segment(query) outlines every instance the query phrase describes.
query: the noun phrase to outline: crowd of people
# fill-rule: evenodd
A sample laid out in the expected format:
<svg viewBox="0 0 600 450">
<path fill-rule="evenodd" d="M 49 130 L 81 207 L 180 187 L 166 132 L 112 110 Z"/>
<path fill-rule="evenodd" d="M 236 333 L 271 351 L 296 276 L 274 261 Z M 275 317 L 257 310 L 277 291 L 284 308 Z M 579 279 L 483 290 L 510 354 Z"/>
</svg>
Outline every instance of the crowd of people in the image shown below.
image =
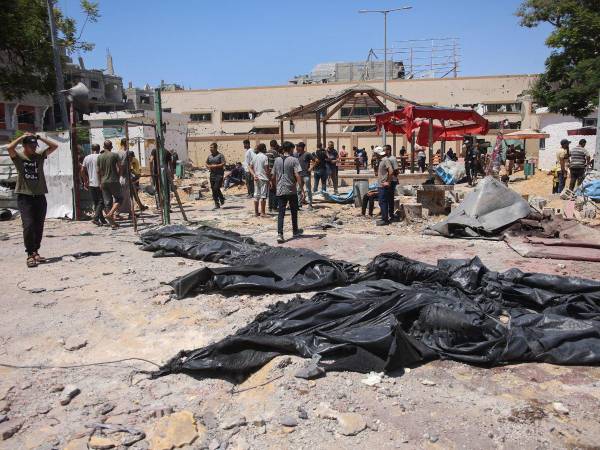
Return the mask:
<svg viewBox="0 0 600 450">
<path fill-rule="evenodd" d="M 557 159 L 556 164 L 550 173 L 553 175 L 553 186 L 552 193 L 562 193 L 566 186 L 567 176 L 569 179 L 569 190 L 573 191 L 578 186 L 582 183 L 585 177 L 587 168 L 593 166 L 592 158 L 586 147 L 587 141 L 584 139 L 579 140 L 578 145 L 570 149 L 571 140 L 562 139 L 560 143 L 561 148 L 557 151 Z"/>
</svg>

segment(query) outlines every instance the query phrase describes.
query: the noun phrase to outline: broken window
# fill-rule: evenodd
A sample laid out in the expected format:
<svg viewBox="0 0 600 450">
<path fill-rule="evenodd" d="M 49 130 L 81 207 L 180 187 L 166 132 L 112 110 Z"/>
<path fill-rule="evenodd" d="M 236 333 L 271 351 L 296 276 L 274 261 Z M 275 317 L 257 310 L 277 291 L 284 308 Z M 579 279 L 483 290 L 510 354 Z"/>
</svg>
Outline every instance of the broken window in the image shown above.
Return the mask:
<svg viewBox="0 0 600 450">
<path fill-rule="evenodd" d="M 193 122 L 212 122 L 212 113 L 192 113 L 194 114 L 190 114 L 190 121 Z"/>
<path fill-rule="evenodd" d="M 505 120 L 504 123 L 503 123 L 499 121 L 489 121 L 489 129 L 494 130 L 498 130 L 503 128 L 506 129 L 521 129 L 521 121 L 513 121 L 513 122 Z"/>
<path fill-rule="evenodd" d="M 236 112 L 223 112 L 222 115 L 222 121 L 249 121 L 253 120 L 253 112 L 249 111 L 240 111 Z"/>
<path fill-rule="evenodd" d="M 151 103 L 151 99 L 150 95 L 140 95 L 140 96 L 139 100 L 140 104 L 149 104 Z"/>
<path fill-rule="evenodd" d="M 494 104 L 484 104 L 485 113 L 521 113 L 521 103 L 496 103 Z"/>
<path fill-rule="evenodd" d="M 90 80 L 90 87 L 93 89 L 99 89 L 100 87 L 99 81 L 97 80 Z"/>
<path fill-rule="evenodd" d="M 584 118 L 582 121 L 582 126 L 585 127 L 596 127 L 597 125 L 597 118 Z"/>
</svg>

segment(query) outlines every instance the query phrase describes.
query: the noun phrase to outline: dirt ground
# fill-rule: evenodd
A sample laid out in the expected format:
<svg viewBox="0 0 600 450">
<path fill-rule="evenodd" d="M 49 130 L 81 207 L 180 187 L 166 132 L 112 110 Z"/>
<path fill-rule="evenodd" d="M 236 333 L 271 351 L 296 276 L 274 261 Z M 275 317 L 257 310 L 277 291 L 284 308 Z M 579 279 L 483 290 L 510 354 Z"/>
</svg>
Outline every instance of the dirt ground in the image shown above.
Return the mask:
<svg viewBox="0 0 600 450">
<path fill-rule="evenodd" d="M 0 449 L 170 448 L 209 449 L 470 448 L 600 448 L 600 368 L 525 364 L 488 369 L 440 360 L 399 374 L 386 375 L 372 387 L 362 382 L 366 375 L 355 373 L 330 373 L 314 382 L 295 378 L 294 373 L 305 362 L 298 358 L 279 357 L 238 386 L 220 379 L 196 379 L 180 374 L 152 380 L 138 370 L 154 370 L 152 364 L 138 360 L 74 368 L 32 369 L 0 368 L 0 422 Z M 137 237 L 129 225 L 114 231 L 85 222 L 48 220 L 42 250 L 50 262 L 35 269 L 26 269 L 19 219 L 0 223 L 0 267 L 1 291 L 0 364 L 70 366 L 139 357 L 160 364 L 181 350 L 197 348 L 223 338 L 248 322 L 268 305 L 292 295 L 231 296 L 203 295 L 182 300 L 169 299 L 170 288 L 162 284 L 206 264 L 177 257 L 156 259 L 136 246 Z M 482 241 L 471 242 L 420 235 L 429 218 L 417 223 L 377 227 L 354 207 L 318 203 L 314 211 L 301 211 L 300 220 L 306 235 L 283 245 L 311 248 L 326 255 L 363 264 L 382 251 L 395 251 L 412 258 L 434 264 L 438 258 L 480 257 L 492 270 L 511 268 L 600 279 L 600 263 L 522 258 L 502 242 Z M 225 208 L 215 212 L 209 199 L 184 202 L 190 220 L 227 228 L 274 245 L 276 234 L 275 218 L 253 218 L 250 202 L 241 189 L 227 191 Z M 140 222 L 141 229 L 158 224 L 158 214 L 146 214 Z M 60 405 L 61 396 L 75 387 L 81 391 L 66 405 Z M 181 222 L 181 214 L 173 212 L 173 222 Z M 98 252 L 78 259 L 78 252 Z M 334 409 L 337 419 L 325 411 Z M 329 228 L 311 226 L 328 223 Z"/>
</svg>

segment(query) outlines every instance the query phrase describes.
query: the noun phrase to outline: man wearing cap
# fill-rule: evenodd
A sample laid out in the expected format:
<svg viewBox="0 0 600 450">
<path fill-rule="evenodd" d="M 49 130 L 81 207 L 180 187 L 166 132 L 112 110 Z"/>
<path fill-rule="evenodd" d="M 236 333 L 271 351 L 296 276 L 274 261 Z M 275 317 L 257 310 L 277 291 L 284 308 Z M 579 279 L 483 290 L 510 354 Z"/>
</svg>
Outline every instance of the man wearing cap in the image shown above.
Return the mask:
<svg viewBox="0 0 600 450">
<path fill-rule="evenodd" d="M 282 145 L 283 155 L 277 158 L 274 163 L 272 178 L 272 182 L 276 187 L 276 191 L 278 202 L 278 221 L 277 225 L 278 231 L 277 243 L 284 243 L 283 230 L 285 213 L 288 203 L 290 208 L 293 236 L 295 237 L 299 236 L 303 233 L 302 229 L 298 228 L 298 202 L 297 185 L 301 183 L 301 179 L 300 175 L 301 169 L 298 159 L 293 156 L 294 144 L 286 140 Z"/>
<path fill-rule="evenodd" d="M 378 199 L 381 212 L 381 219 L 376 222 L 376 225 L 380 226 L 385 225 L 389 225 L 390 221 L 389 203 L 390 195 L 389 190 L 390 192 L 393 175 L 393 168 L 388 158 L 385 157 L 385 150 L 379 146 L 374 149 L 373 156 L 379 160 L 378 171 Z"/>
<path fill-rule="evenodd" d="M 567 171 L 567 164 L 569 157 L 569 147 L 570 141 L 566 139 L 562 139 L 560 143 L 561 147 L 557 154 L 557 164 L 559 165 L 558 178 L 558 188 L 557 190 L 559 194 L 563 191 L 566 183 Z"/>
<path fill-rule="evenodd" d="M 574 190 L 576 185 L 580 186 L 585 177 L 586 168 L 589 163 L 590 158 L 585 148 L 586 143 L 586 139 L 581 139 L 578 146 L 571 149 L 569 153 L 569 160 L 570 178 L 569 189 Z"/>
<path fill-rule="evenodd" d="M 47 157 L 58 148 L 58 144 L 48 139 L 27 133 L 12 141 L 7 147 L 8 153 L 16 168 L 18 173 L 17 183 L 14 191 L 17 196 L 17 201 L 22 221 L 24 243 L 27 254 L 27 266 L 31 268 L 46 261 L 38 252 L 41 244 L 47 207 L 45 195 L 48 192 L 44 172 L 44 162 Z M 48 146 L 43 152 L 37 152 L 38 139 Z M 23 152 L 17 152 L 16 148 L 20 143 L 23 148 Z"/>
</svg>

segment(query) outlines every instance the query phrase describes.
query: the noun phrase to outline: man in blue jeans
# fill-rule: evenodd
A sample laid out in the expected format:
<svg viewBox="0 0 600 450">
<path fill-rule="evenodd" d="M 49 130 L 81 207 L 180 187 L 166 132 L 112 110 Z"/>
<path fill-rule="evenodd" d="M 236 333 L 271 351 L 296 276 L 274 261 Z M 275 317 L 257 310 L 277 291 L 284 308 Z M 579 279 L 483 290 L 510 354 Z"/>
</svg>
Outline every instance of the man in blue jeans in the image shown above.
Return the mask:
<svg viewBox="0 0 600 450">
<path fill-rule="evenodd" d="M 327 152 L 323 149 L 323 145 L 319 142 L 317 145 L 317 149 L 315 152 L 315 157 L 313 170 L 314 172 L 314 181 L 313 192 L 316 193 L 318 189 L 319 181 L 321 182 L 321 191 L 324 192 L 326 191 L 327 176 Z"/>
<path fill-rule="evenodd" d="M 281 243 L 285 242 L 283 235 L 283 229 L 285 213 L 288 203 L 290 208 L 293 237 L 299 236 L 303 233 L 302 229 L 298 228 L 298 200 L 297 185 L 301 183 L 301 179 L 300 175 L 301 169 L 298 159 L 293 156 L 294 144 L 288 141 L 282 144 L 283 155 L 276 158 L 273 169 L 272 178 L 272 183 L 275 184 L 278 203 L 278 221 L 277 225 L 278 231 L 277 243 Z"/>
<path fill-rule="evenodd" d="M 305 145 L 303 142 L 299 142 L 296 146 L 296 152 L 294 156 L 298 159 L 301 169 L 300 175 L 302 183 L 298 187 L 298 199 L 300 207 L 303 203 L 307 202 L 309 211 L 313 209 L 312 202 L 311 175 L 311 162 L 314 158 L 311 153 L 305 151 Z"/>
<path fill-rule="evenodd" d="M 388 158 L 385 157 L 385 151 L 381 146 L 374 149 L 374 157 L 379 159 L 378 174 L 378 198 L 381 214 L 381 218 L 376 223 L 377 226 L 389 225 L 390 221 L 390 207 L 394 206 L 389 204 L 391 187 L 393 175 L 393 168 Z"/>
</svg>

